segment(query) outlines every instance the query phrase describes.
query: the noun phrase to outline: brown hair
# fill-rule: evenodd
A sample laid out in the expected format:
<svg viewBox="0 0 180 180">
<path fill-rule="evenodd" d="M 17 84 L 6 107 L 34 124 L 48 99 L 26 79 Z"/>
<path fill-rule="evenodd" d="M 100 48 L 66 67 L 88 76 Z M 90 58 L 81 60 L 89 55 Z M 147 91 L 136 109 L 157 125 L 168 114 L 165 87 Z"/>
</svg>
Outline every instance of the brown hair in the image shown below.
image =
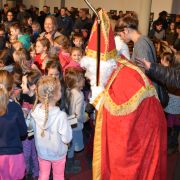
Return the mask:
<svg viewBox="0 0 180 180">
<path fill-rule="evenodd" d="M 5 50 L 0 50 L 0 62 L 1 66 L 7 66 L 14 63 L 14 61 L 11 55 L 9 54 L 8 49 L 3 49 Z"/>
<path fill-rule="evenodd" d="M 45 20 L 46 22 L 46 19 L 51 19 L 52 23 L 54 26 L 54 31 L 56 31 L 58 27 L 58 25 L 57 20 L 55 16 L 50 15 L 46 17 Z"/>
<path fill-rule="evenodd" d="M 82 33 L 74 33 L 73 37 L 73 41 L 77 38 L 81 38 L 83 41 L 83 37 Z"/>
<path fill-rule="evenodd" d="M 16 50 L 24 49 L 23 48 L 23 44 L 19 41 L 17 40 L 11 43 L 13 48 Z"/>
<path fill-rule="evenodd" d="M 75 51 L 80 51 L 82 54 L 83 56 L 83 50 L 81 48 L 77 47 L 72 47 L 70 53 L 71 56 L 72 54 L 72 52 Z"/>
<path fill-rule="evenodd" d="M 174 59 L 173 58 L 173 54 L 168 52 L 163 52 L 160 57 L 162 58 L 160 59 L 163 59 L 167 61 L 168 62 L 169 62 L 170 67 L 173 63 Z"/>
<path fill-rule="evenodd" d="M 122 19 L 121 17 L 118 24 L 118 28 L 117 26 L 116 29 L 117 32 L 125 30 L 123 29 L 125 28 L 129 28 L 134 30 L 138 30 L 138 26 L 139 22 L 137 16 L 137 14 L 133 13 L 125 15 Z"/>
<path fill-rule="evenodd" d="M 18 29 L 21 31 L 21 28 L 19 23 L 15 22 L 16 23 L 11 24 L 9 28 L 10 30 L 10 28 L 14 28 L 15 30 Z"/>
<path fill-rule="evenodd" d="M 30 55 L 30 53 L 26 50 L 22 48 L 18 50 L 17 50 L 13 53 L 13 57 L 14 55 L 18 58 L 14 58 L 15 63 L 21 67 L 24 73 L 25 72 L 29 72 L 30 70 L 30 68 L 26 65 L 26 61 L 30 61 L 31 60 Z"/>
<path fill-rule="evenodd" d="M 82 77 L 84 77 L 85 72 L 84 71 L 82 68 L 77 68 L 71 67 L 73 68 L 67 68 L 65 71 L 65 78 L 64 76 L 65 80 L 65 83 L 67 87 L 67 88 L 72 89 L 76 87 L 78 82 L 79 82 Z"/>
<path fill-rule="evenodd" d="M 180 64 L 180 51 L 177 51 L 174 55 L 174 65 Z"/>
<path fill-rule="evenodd" d="M 6 113 L 7 109 L 7 107 L 9 100 L 9 94 L 12 89 L 13 85 L 13 78 L 11 74 L 8 71 L 2 70 L 0 72 L 0 116 L 2 116 Z"/>
<path fill-rule="evenodd" d="M 39 22 L 35 21 L 33 21 L 32 25 L 33 27 L 33 25 L 37 27 L 38 29 L 39 34 L 41 31 L 41 26 Z"/>
<path fill-rule="evenodd" d="M 84 77 L 84 73 L 85 73 L 83 69 L 79 68 L 67 68 L 65 72 L 65 76 L 64 80 L 65 78 L 66 92 L 66 101 L 67 113 L 69 113 L 68 110 L 70 108 L 68 108 L 70 105 L 72 95 L 71 93 L 71 89 L 76 88 L 77 86 L 77 85 L 82 77 Z"/>
<path fill-rule="evenodd" d="M 57 37 L 54 39 L 54 42 L 58 43 L 57 44 L 62 46 L 62 49 L 66 49 L 65 50 L 69 49 L 69 41 L 67 37 L 63 35 L 61 35 Z"/>
<path fill-rule="evenodd" d="M 39 41 L 42 45 L 43 47 L 47 47 L 47 51 L 48 51 L 50 47 L 50 43 L 48 39 L 45 37 L 40 37 L 42 38 L 38 38 L 36 42 L 38 42 Z"/>
<path fill-rule="evenodd" d="M 36 86 L 36 84 L 40 78 L 41 76 L 40 72 L 36 70 L 31 70 L 31 71 L 26 73 L 25 76 L 27 76 L 27 86 L 28 88 L 33 85 L 35 84 Z"/>
<path fill-rule="evenodd" d="M 38 81 L 37 86 L 37 92 L 36 101 L 34 107 L 35 107 L 39 99 L 41 103 L 45 105 L 45 115 L 44 128 L 46 124 L 48 120 L 48 115 L 49 101 L 53 99 L 56 95 L 58 88 L 59 85 L 60 87 L 60 83 L 59 80 L 53 77 L 49 76 L 45 76 L 43 77 Z M 44 132 L 45 130 L 43 129 L 41 133 L 42 138 L 44 136 Z"/>
</svg>

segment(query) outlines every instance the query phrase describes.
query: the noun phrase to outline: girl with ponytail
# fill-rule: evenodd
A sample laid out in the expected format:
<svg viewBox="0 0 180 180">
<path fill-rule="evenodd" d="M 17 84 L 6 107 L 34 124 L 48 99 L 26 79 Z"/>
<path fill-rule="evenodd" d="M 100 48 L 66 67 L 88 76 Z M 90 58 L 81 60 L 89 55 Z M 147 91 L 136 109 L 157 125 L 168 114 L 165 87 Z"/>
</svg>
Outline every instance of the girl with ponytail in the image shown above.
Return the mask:
<svg viewBox="0 0 180 180">
<path fill-rule="evenodd" d="M 40 169 L 39 176 L 39 180 L 48 180 L 50 172 L 51 166 L 53 170 L 53 180 L 64 180 L 64 172 L 67 152 L 68 148 L 67 144 L 71 141 L 72 137 L 72 131 L 65 112 L 61 111 L 59 107 L 55 104 L 60 100 L 61 96 L 61 87 L 59 79 L 51 76 L 45 76 L 40 79 L 37 84 L 37 97 L 32 114 L 33 120 L 34 118 L 33 124 L 35 143 L 38 155 L 39 165 Z M 38 100 L 41 102 L 37 105 Z"/>
</svg>

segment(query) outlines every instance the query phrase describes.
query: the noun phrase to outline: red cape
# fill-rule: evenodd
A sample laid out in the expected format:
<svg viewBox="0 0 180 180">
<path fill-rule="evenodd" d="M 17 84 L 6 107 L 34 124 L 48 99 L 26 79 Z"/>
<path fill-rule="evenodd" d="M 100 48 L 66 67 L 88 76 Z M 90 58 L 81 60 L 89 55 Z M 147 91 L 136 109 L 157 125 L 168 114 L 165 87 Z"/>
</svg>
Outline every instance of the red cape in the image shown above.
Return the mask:
<svg viewBox="0 0 180 180">
<path fill-rule="evenodd" d="M 97 116 L 94 143 L 93 166 L 93 179 L 96 180 L 166 180 L 166 123 L 164 113 L 154 88 L 148 78 L 143 74 L 139 68 L 126 61 L 122 61 L 119 66 L 110 79 L 108 84 Z"/>
</svg>

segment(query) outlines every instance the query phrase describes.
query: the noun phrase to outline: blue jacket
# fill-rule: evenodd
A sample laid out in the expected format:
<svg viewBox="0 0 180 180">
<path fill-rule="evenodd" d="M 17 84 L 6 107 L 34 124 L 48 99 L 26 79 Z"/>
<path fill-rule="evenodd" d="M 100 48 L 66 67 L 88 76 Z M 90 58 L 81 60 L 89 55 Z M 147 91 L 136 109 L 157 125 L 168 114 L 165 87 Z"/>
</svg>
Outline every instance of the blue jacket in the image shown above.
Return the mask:
<svg viewBox="0 0 180 180">
<path fill-rule="evenodd" d="M 9 101 L 7 108 L 7 113 L 2 116 L 0 116 L 0 155 L 19 154 L 23 152 L 21 137 L 26 137 L 27 132 L 27 128 L 22 110 L 20 106 L 16 103 L 11 101 Z"/>
</svg>

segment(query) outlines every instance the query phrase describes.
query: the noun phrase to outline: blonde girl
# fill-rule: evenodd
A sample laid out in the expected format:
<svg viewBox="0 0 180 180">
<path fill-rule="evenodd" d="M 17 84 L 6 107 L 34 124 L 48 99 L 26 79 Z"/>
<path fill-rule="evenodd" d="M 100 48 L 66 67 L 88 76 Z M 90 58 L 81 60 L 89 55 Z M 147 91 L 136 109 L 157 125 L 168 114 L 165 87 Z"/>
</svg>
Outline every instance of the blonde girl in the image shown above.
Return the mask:
<svg viewBox="0 0 180 180">
<path fill-rule="evenodd" d="M 67 119 L 66 113 L 60 110 L 56 103 L 60 100 L 61 96 L 61 87 L 60 83 L 58 79 L 50 76 L 43 76 L 39 81 L 37 85 L 37 96 L 40 103 L 36 105 L 34 111 L 32 112 L 32 116 L 34 119 L 34 124 L 33 126 L 34 130 L 35 142 L 38 155 L 39 164 L 40 168 L 39 176 L 39 180 L 48 180 L 50 172 L 52 165 L 53 173 L 53 180 L 64 180 L 64 171 L 68 146 L 66 145 L 72 140 L 72 131 Z"/>
<path fill-rule="evenodd" d="M 45 67 L 48 60 L 48 51 L 50 47 L 50 43 L 48 39 L 44 37 L 43 38 L 39 38 L 36 42 L 36 48 L 35 46 L 36 51 L 36 55 L 34 59 L 34 62 L 41 71 L 44 72 Z"/>
<path fill-rule="evenodd" d="M 21 139 L 22 137 L 26 136 L 27 132 L 27 128 L 26 125 L 21 108 L 16 102 L 12 101 L 9 100 L 10 95 L 13 87 L 13 78 L 12 76 L 9 72 L 2 70 L 0 72 L 0 179 L 23 179 L 25 172 L 25 163 Z"/>
</svg>

